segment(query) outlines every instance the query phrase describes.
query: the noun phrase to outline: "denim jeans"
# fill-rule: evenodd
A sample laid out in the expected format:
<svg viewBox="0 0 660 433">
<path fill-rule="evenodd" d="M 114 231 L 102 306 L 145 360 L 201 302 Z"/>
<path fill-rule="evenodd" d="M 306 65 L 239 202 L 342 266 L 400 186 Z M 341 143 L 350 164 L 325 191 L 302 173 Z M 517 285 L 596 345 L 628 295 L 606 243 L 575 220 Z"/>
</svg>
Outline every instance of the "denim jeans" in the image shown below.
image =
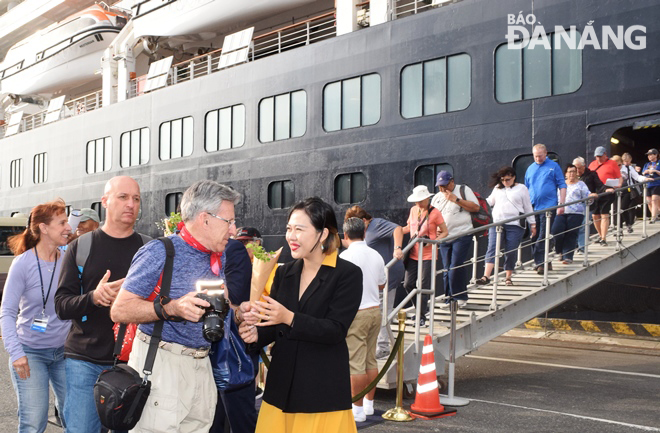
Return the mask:
<svg viewBox="0 0 660 433">
<path fill-rule="evenodd" d="M 93 387 L 102 371 L 111 367 L 111 365 L 102 365 L 76 359 L 66 358 L 66 376 L 67 374 L 66 387 L 67 399 L 64 405 L 64 409 L 61 414 L 67 426 L 67 433 L 96 433 L 101 431 L 102 427 L 96 408 L 93 392 Z"/>
<path fill-rule="evenodd" d="M 10 361 L 9 366 L 12 382 L 18 401 L 19 433 L 44 432 L 47 426 L 49 403 L 49 383 L 55 395 L 57 406 L 61 412 L 65 401 L 65 392 L 66 388 L 64 348 L 34 349 L 23 345 L 23 350 L 27 357 L 30 373 L 30 377 L 24 380 L 19 378 Z"/>
<path fill-rule="evenodd" d="M 505 254 L 504 257 L 504 270 L 514 270 L 517 257 L 517 249 L 521 242 L 525 230 L 518 225 L 513 225 L 505 224 L 501 235 L 500 248 L 504 247 Z M 486 263 L 494 263 L 497 233 L 495 227 L 489 228 L 488 249 L 486 255 Z"/>
<path fill-rule="evenodd" d="M 451 270 L 443 274 L 445 293 L 446 296 L 452 296 L 459 300 L 467 300 L 468 296 L 466 290 L 469 277 L 469 268 L 465 266 L 457 268 L 457 266 L 463 265 L 466 260 L 472 244 L 472 236 L 464 236 L 448 243 L 443 243 L 439 245 L 441 255 L 444 267 Z"/>
<path fill-rule="evenodd" d="M 577 245 L 579 250 L 584 251 L 585 241 L 585 228 L 586 224 L 591 224 L 591 219 L 593 212 L 592 213 L 593 206 L 588 214 L 587 214 L 585 210 L 585 215 L 580 227 L 578 231 Z M 592 234 L 596 231 L 592 225 L 590 228 L 590 233 Z"/>
<path fill-rule="evenodd" d="M 537 231 L 536 236 L 532 237 L 532 242 L 531 249 L 534 259 L 535 265 L 538 266 L 544 263 L 545 259 L 545 247 L 546 227 L 546 213 L 535 215 Z M 550 225 L 552 228 L 552 223 L 556 215 L 556 211 L 551 211 L 551 221 Z M 549 248 L 552 249 L 552 241 Z"/>
<path fill-rule="evenodd" d="M 562 256 L 564 260 L 573 260 L 574 251 L 577 247 L 577 240 L 578 232 L 577 228 L 583 221 L 583 214 L 563 214 L 557 216 L 552 226 L 551 232 L 555 238 L 556 253 L 563 255 Z"/>
</svg>

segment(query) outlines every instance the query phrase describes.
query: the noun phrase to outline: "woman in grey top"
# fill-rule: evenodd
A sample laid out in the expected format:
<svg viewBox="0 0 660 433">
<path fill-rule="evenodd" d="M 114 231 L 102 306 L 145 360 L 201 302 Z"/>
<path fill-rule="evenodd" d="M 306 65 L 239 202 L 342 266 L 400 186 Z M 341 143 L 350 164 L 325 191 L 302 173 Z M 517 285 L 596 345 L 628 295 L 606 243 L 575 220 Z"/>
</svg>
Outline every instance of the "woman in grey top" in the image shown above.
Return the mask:
<svg viewBox="0 0 660 433">
<path fill-rule="evenodd" d="M 62 199 L 37 206 L 31 211 L 25 232 L 9 238 L 9 247 L 16 257 L 10 267 L 3 295 L 0 321 L 4 345 L 9 355 L 9 367 L 11 378 L 18 399 L 19 432 L 44 432 L 47 425 L 49 401 L 49 383 L 53 389 L 60 412 L 64 405 L 65 384 L 64 344 L 71 323 L 58 319 L 54 307 L 54 298 L 60 273 L 61 253 L 59 247 L 66 245 L 71 231 L 65 210 L 65 204 Z"/>
</svg>

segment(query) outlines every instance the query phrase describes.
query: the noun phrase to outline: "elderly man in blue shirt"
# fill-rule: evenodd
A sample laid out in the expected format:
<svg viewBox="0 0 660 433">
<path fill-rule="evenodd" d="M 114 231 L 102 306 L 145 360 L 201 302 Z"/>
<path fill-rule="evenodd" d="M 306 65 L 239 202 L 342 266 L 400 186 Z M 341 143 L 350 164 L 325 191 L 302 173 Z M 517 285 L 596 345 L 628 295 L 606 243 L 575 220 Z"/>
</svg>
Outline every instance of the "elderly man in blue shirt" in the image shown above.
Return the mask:
<svg viewBox="0 0 660 433">
<path fill-rule="evenodd" d="M 525 175 L 525 184 L 529 191 L 532 204 L 535 211 L 541 210 L 564 204 L 565 200 L 567 187 L 562 170 L 557 163 L 547 158 L 547 147 L 543 144 L 536 144 L 533 148 L 534 163 L 529 166 Z M 532 251 L 536 267 L 537 273 L 543 274 L 543 267 L 545 252 L 545 244 L 544 239 L 546 235 L 546 214 L 536 215 L 536 225 L 538 229 L 536 235 L 532 237 Z M 551 220 L 554 219 L 555 214 L 562 214 L 565 209 L 561 208 L 556 211 L 552 211 Z M 559 204 L 557 197 L 557 189 L 559 189 Z M 547 269 L 552 270 L 550 262 Z"/>
</svg>

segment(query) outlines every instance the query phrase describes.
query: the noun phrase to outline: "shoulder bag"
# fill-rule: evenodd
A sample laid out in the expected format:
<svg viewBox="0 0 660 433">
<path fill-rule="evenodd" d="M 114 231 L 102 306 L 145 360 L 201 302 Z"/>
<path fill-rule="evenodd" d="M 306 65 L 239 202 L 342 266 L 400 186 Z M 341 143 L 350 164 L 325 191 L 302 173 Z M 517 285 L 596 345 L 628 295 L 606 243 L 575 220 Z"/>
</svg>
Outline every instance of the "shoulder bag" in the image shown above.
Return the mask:
<svg viewBox="0 0 660 433">
<path fill-rule="evenodd" d="M 112 430 L 129 430 L 135 427 L 140 418 L 150 392 L 151 384 L 148 378 L 152 371 L 157 349 L 161 338 L 164 321 L 159 320 L 154 326 L 143 371 L 143 379 L 138 372 L 126 364 L 118 363 L 127 326 L 121 323 L 114 349 L 115 363 L 110 369 L 102 371 L 98 378 L 93 390 L 96 409 L 103 426 Z M 173 259 L 175 254 L 172 242 L 169 238 L 158 238 L 164 243 L 166 251 L 166 260 L 163 272 L 161 291 L 161 296 L 168 296 L 172 278 Z"/>
<path fill-rule="evenodd" d="M 224 337 L 219 341 L 212 344 L 210 355 L 210 360 L 213 374 L 216 385 L 219 390 L 227 391 L 241 388 L 251 383 L 254 379 L 254 369 L 252 361 L 250 357 L 246 352 L 244 343 L 238 333 L 238 328 L 234 320 L 235 316 L 232 308 L 224 321 Z"/>
</svg>

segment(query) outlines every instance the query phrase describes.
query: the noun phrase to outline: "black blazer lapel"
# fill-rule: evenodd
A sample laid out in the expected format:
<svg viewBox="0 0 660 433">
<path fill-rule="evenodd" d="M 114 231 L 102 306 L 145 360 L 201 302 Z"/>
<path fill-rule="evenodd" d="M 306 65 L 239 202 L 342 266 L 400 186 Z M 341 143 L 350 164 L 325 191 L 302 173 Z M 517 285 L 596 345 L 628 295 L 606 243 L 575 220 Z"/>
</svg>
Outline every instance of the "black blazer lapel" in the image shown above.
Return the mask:
<svg viewBox="0 0 660 433">
<path fill-rule="evenodd" d="M 308 287 L 299 302 L 299 308 L 302 312 L 304 306 L 313 294 L 322 286 L 324 281 L 334 268 L 327 266 L 322 265 L 317 274 Z M 298 278 L 300 278 L 300 274 L 298 274 Z"/>
</svg>

